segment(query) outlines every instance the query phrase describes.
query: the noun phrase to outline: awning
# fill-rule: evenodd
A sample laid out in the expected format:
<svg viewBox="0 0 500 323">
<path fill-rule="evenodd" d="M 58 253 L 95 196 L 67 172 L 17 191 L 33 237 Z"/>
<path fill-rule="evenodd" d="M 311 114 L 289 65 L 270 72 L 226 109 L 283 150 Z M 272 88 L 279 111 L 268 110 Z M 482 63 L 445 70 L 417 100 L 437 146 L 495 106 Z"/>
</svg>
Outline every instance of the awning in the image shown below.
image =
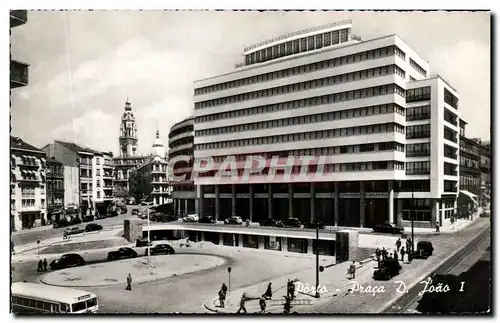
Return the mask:
<svg viewBox="0 0 500 323">
<path fill-rule="evenodd" d="M 477 195 L 474 194 L 466 190 L 460 190 L 459 192 L 469 197 L 477 204 L 478 204 L 477 199 L 476 201 Z"/>
</svg>

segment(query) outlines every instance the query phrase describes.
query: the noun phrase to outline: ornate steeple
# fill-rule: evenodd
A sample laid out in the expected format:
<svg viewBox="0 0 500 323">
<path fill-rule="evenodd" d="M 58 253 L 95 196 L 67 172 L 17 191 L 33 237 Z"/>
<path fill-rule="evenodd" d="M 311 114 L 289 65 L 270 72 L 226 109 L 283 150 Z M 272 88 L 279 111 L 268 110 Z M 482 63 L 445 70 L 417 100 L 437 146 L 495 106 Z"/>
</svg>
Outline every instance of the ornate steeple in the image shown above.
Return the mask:
<svg viewBox="0 0 500 323">
<path fill-rule="evenodd" d="M 156 138 L 153 145 L 152 150 L 152 154 L 154 157 L 165 158 L 165 149 L 163 144 L 160 138 L 159 131 L 158 129 L 156 132 Z"/>
<path fill-rule="evenodd" d="M 124 112 L 121 119 L 120 130 L 119 142 L 120 148 L 120 156 L 125 157 L 130 157 L 135 156 L 138 141 L 137 136 L 137 127 L 135 123 L 135 118 L 133 113 L 131 103 L 127 96 Z"/>
</svg>

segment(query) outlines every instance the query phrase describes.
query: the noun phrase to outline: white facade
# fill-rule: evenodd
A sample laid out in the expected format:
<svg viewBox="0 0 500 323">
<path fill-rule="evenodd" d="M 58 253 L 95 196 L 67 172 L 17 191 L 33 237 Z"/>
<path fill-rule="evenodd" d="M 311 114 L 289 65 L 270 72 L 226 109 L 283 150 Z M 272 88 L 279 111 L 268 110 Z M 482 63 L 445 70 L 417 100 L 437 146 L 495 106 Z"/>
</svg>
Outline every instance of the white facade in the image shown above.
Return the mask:
<svg viewBox="0 0 500 323">
<path fill-rule="evenodd" d="M 63 165 L 64 173 L 64 207 L 66 208 L 70 206 L 78 206 L 80 201 L 79 172 L 79 168 L 75 166 L 71 166 Z"/>
</svg>

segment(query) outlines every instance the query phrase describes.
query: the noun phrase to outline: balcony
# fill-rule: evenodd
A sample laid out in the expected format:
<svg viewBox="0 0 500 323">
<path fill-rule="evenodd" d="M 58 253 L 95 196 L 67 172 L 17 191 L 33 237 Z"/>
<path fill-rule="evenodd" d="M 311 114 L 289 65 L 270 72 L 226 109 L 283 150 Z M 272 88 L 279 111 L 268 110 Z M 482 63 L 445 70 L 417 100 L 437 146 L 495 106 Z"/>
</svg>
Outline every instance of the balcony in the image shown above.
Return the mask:
<svg viewBox="0 0 500 323">
<path fill-rule="evenodd" d="M 30 65 L 17 61 L 11 60 L 10 63 L 10 88 L 16 88 L 28 85 L 29 77 L 28 70 L 28 66 Z"/>
<path fill-rule="evenodd" d="M 13 28 L 24 24 L 27 23 L 28 18 L 27 14 L 27 10 L 11 10 L 10 13 L 10 28 Z"/>
<path fill-rule="evenodd" d="M 150 172 L 153 174 L 164 174 L 166 173 L 166 169 L 154 169 Z"/>
<path fill-rule="evenodd" d="M 430 173 L 430 169 L 406 169 L 406 175 L 429 175 Z"/>
<path fill-rule="evenodd" d="M 112 173 L 104 173 L 103 176 L 104 179 L 113 179 L 113 177 L 114 177 Z"/>
<path fill-rule="evenodd" d="M 39 179 L 41 178 L 33 178 L 31 177 L 29 178 L 22 177 L 17 181 L 22 182 L 31 182 L 33 183 L 42 181 Z"/>
<path fill-rule="evenodd" d="M 39 206 L 20 206 L 22 207 L 18 210 L 21 212 L 39 212 L 41 211 L 41 207 Z"/>
</svg>

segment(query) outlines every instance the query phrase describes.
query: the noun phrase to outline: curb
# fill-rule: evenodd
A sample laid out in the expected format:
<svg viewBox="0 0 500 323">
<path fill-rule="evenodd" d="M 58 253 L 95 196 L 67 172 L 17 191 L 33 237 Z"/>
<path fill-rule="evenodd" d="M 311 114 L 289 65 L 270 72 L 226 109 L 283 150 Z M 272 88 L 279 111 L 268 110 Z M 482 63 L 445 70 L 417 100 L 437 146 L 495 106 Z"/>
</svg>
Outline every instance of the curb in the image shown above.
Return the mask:
<svg viewBox="0 0 500 323">
<path fill-rule="evenodd" d="M 411 290 L 418 284 L 431 274 L 436 272 L 441 267 L 458 255 L 463 250 L 475 244 L 481 235 L 482 235 L 490 229 L 487 227 L 482 230 L 468 242 L 462 248 L 457 250 L 443 260 L 443 261 L 432 267 L 431 271 L 426 271 L 426 273 L 421 275 L 418 279 L 414 280 L 412 284 L 407 287 L 407 290 Z M 379 309 L 377 313 L 383 313 L 399 300 L 401 298 L 405 296 L 405 294 L 399 294 L 396 296 Z"/>
</svg>

